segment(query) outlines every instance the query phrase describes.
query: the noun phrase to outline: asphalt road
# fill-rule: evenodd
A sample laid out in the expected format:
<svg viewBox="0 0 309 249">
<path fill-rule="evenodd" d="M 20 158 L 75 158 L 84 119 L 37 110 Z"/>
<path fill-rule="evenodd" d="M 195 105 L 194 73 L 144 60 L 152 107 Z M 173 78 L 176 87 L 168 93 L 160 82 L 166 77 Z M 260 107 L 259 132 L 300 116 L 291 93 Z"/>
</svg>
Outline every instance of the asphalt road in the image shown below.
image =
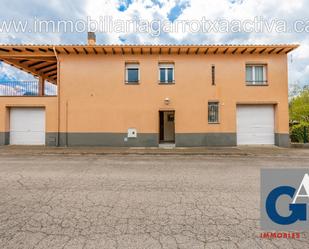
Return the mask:
<svg viewBox="0 0 309 249">
<path fill-rule="evenodd" d="M 302 233 L 300 239 L 259 239 L 260 232 L 259 223 L 260 168 L 275 167 L 309 167 L 309 150 L 297 153 L 288 150 L 277 155 L 258 153 L 254 156 L 182 155 L 37 155 L 0 155 L 0 249 L 31 249 L 78 249 L 128 249 L 181 248 L 186 249 L 209 248 L 309 248 L 309 233 Z"/>
</svg>

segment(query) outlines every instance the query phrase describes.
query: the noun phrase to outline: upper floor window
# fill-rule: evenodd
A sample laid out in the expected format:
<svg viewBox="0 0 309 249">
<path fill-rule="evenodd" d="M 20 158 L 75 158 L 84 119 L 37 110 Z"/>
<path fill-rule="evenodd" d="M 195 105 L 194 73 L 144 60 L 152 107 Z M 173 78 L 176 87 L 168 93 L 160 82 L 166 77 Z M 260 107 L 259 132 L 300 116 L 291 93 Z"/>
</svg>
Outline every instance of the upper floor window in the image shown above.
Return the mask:
<svg viewBox="0 0 309 249">
<path fill-rule="evenodd" d="M 135 63 L 127 63 L 126 66 L 126 83 L 129 84 L 138 84 L 140 79 L 139 70 L 139 64 Z"/>
<path fill-rule="evenodd" d="M 165 84 L 163 83 L 168 84 L 174 83 L 174 64 L 161 64 L 160 62 L 159 67 L 159 82 Z"/>
<path fill-rule="evenodd" d="M 257 65 L 246 65 L 246 84 L 249 85 L 267 85 L 267 71 L 266 73 L 267 68 L 266 65 L 259 64 L 261 65 L 255 64 Z"/>
</svg>

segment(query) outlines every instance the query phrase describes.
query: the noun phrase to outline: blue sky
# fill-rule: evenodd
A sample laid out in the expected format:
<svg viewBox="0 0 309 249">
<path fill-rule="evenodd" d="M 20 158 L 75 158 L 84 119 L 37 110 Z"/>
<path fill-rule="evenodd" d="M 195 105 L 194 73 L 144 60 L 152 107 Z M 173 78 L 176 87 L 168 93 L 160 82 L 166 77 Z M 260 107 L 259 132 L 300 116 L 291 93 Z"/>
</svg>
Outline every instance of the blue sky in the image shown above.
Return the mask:
<svg viewBox="0 0 309 249">
<path fill-rule="evenodd" d="M 309 5 L 308 0 L 215 0 L 126 0 L 53 0 L 46 2 L 39 0 L 1 0 L 2 6 L 0 10 L 0 22 L 11 20 L 25 20 L 32 22 L 34 17 L 43 20 L 75 20 L 84 19 L 88 16 L 97 21 L 100 16 L 111 16 L 116 19 L 124 20 L 141 19 L 150 21 L 159 20 L 173 23 L 178 20 L 199 20 L 203 17 L 212 20 L 220 18 L 245 20 L 260 16 L 266 19 L 276 18 L 285 20 L 290 24 L 299 19 L 308 21 L 309 13 Z M 289 56 L 289 84 L 295 84 L 304 85 L 309 83 L 309 27 L 307 32 L 297 33 L 293 31 L 282 33 L 273 32 L 269 33 L 246 33 L 242 32 L 234 33 L 208 33 L 198 32 L 193 34 L 186 32 L 172 33 L 164 32 L 155 37 L 149 34 L 136 32 L 126 33 L 120 33 L 114 32 L 97 34 L 98 43 L 105 44 L 138 43 L 177 44 L 250 44 L 298 43 L 302 46 Z M 36 44 L 81 44 L 86 43 L 86 33 L 66 33 L 62 32 L 54 33 L 0 32 L 0 43 L 5 44 L 27 43 Z M 30 79 L 32 77 L 1 63 L 0 68 L 0 79 Z"/>
</svg>

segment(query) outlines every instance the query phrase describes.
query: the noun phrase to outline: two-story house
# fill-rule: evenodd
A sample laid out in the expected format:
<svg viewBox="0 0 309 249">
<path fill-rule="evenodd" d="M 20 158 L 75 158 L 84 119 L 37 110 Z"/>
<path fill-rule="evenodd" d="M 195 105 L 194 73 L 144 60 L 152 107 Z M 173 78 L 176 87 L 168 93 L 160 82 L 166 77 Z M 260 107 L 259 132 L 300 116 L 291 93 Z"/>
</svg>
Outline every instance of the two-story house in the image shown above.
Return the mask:
<svg viewBox="0 0 309 249">
<path fill-rule="evenodd" d="M 154 147 L 168 142 L 177 146 L 226 146 L 267 144 L 281 146 L 289 146 L 288 101 L 288 81 L 287 54 L 295 49 L 298 45 L 96 45 L 94 34 L 90 34 L 88 45 L 0 45 L 0 60 L 38 77 L 36 82 L 0 82 L 0 145 L 15 144 L 59 146 L 147 146 Z"/>
</svg>

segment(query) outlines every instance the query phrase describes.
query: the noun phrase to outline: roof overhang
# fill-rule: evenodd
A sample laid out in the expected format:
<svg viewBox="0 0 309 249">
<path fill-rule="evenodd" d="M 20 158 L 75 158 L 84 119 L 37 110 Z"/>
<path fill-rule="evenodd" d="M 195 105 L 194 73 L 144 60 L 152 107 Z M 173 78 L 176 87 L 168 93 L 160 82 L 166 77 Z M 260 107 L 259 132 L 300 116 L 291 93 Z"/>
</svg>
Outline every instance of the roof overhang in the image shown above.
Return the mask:
<svg viewBox="0 0 309 249">
<path fill-rule="evenodd" d="M 274 55 L 287 54 L 297 48 L 300 45 L 291 45 L 284 44 L 280 45 L 53 45 L 0 45 L 0 60 L 29 73 L 35 76 L 42 76 L 47 80 L 55 84 L 57 83 L 57 54 L 72 55 L 85 55 L 94 54 L 113 55 L 118 54 L 122 55 L 163 54 L 178 55 L 182 54 L 193 55 L 208 55 L 212 54 L 235 55 L 255 54 L 266 55 Z"/>
<path fill-rule="evenodd" d="M 0 60 L 8 64 L 33 75 L 39 77 L 41 76 L 50 82 L 56 84 L 57 82 L 57 61 L 56 54 L 54 50 L 53 46 L 48 46 L 14 45 L 0 45 Z"/>
</svg>

